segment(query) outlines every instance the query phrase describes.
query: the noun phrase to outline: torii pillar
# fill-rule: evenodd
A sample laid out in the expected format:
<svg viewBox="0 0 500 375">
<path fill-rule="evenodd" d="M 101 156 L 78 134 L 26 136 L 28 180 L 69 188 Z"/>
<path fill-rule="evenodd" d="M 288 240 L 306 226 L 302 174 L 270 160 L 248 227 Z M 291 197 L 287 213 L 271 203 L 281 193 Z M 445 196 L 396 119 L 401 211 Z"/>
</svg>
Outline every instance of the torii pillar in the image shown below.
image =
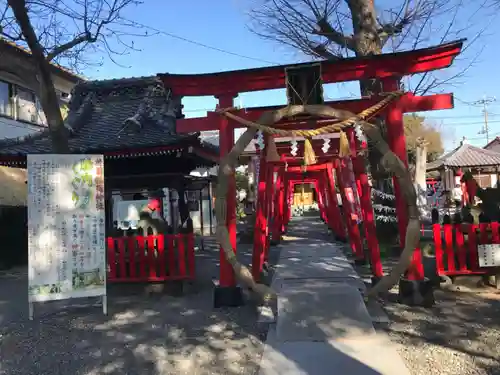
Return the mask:
<svg viewBox="0 0 500 375">
<path fill-rule="evenodd" d="M 220 275 L 219 284 L 214 291 L 214 307 L 230 306 L 234 307 L 242 305 L 244 303 L 242 291 L 240 287 L 236 285 L 236 279 L 232 267 L 227 261 L 221 247 L 220 252 Z M 228 188 L 226 198 L 226 223 L 232 248 L 236 251 L 236 191 L 235 176 L 233 172 L 228 178 Z M 226 116 L 220 116 L 219 121 L 219 139 L 220 155 L 221 159 L 230 152 L 234 145 L 234 126 Z M 234 98 L 238 96 L 237 94 L 224 94 L 226 95 L 216 96 L 219 102 L 219 108 L 225 108 L 232 107 Z"/>
<path fill-rule="evenodd" d="M 399 298 L 401 302 L 422 303 L 422 301 L 414 301 L 415 296 L 419 294 L 425 299 L 424 304 L 429 305 L 434 304 L 433 286 L 430 280 L 425 278 L 422 260 L 422 256 L 420 248 L 414 249 L 411 263 L 403 278 L 400 280 L 399 291 Z M 404 164 L 408 169 L 408 161 L 404 130 L 403 115 L 405 111 L 403 99 L 398 99 L 389 105 L 386 114 L 386 121 L 387 135 L 389 146 L 396 156 L 400 158 Z M 393 179 L 400 240 L 400 246 L 404 249 L 406 237 L 406 231 L 408 223 L 408 213 L 406 203 L 401 191 L 398 180 L 394 177 Z M 383 87 L 386 92 L 399 90 L 399 79 L 396 77 L 392 77 L 383 80 Z"/>
</svg>

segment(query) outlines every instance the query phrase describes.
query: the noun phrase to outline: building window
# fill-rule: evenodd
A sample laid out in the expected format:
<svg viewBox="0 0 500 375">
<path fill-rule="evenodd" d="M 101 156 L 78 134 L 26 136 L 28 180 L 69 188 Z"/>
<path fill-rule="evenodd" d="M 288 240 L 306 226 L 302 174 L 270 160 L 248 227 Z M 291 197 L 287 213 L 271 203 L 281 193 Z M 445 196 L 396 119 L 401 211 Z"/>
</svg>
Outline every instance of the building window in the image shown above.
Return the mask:
<svg viewBox="0 0 500 375">
<path fill-rule="evenodd" d="M 40 102 L 33 91 L 21 87 L 4 81 L 0 81 L 0 116 L 4 116 L 9 117 L 15 120 L 41 125 L 46 125 L 46 118 L 43 112 Z"/>
<path fill-rule="evenodd" d="M 38 115 L 37 102 L 35 94 L 31 91 L 18 87 L 16 87 L 17 99 L 17 119 L 23 121 L 34 123 L 39 123 Z"/>
<path fill-rule="evenodd" d="M 11 101 L 12 94 L 11 89 L 11 85 L 5 82 L 0 81 L 0 115 L 7 116 L 12 116 L 12 99 Z"/>
</svg>

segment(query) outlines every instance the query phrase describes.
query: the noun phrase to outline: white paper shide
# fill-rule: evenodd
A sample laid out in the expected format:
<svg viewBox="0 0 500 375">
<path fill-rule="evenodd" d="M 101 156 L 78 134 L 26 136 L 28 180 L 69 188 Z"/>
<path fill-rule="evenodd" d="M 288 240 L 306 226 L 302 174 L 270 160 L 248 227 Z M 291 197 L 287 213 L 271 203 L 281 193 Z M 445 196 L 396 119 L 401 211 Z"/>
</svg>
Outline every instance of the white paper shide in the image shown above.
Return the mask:
<svg viewBox="0 0 500 375">
<path fill-rule="evenodd" d="M 29 285 L 29 302 L 36 302 L 80 297 L 105 296 L 106 292 L 105 221 L 104 198 L 104 167 L 102 155 L 29 155 L 27 160 L 28 172 Z"/>
</svg>

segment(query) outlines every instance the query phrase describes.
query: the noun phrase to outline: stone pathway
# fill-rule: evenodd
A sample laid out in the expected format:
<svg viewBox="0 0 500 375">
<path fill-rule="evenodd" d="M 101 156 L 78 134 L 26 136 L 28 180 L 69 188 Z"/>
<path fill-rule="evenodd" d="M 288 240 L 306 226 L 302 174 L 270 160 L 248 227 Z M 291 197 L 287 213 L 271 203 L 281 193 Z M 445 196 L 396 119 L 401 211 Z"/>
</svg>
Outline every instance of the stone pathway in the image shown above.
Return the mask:
<svg viewBox="0 0 500 375">
<path fill-rule="evenodd" d="M 343 253 L 341 245 L 327 241 L 326 228 L 322 222 L 309 219 L 296 219 L 290 224 L 289 235 L 298 237 L 282 243 L 280 257 L 272 285 L 278 293 L 277 321 L 268 333 L 259 375 L 300 374 L 319 375 L 336 373 L 340 374 L 385 375 L 402 375 L 409 374 L 403 361 L 386 335 L 375 331 L 372 321 L 363 301 L 361 293 L 365 288 L 363 281 L 354 270 Z"/>
</svg>

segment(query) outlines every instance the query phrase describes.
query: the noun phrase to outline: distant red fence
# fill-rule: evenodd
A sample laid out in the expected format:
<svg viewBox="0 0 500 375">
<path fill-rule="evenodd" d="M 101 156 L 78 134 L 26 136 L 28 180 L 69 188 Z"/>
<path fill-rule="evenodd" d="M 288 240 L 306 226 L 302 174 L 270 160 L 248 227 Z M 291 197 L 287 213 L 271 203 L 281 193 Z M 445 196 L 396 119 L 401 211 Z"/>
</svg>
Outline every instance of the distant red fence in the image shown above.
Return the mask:
<svg viewBox="0 0 500 375">
<path fill-rule="evenodd" d="M 470 224 L 433 224 L 433 230 L 437 273 L 441 276 L 479 275 L 486 274 L 492 271 L 491 267 L 483 268 L 479 267 L 478 250 L 478 245 L 485 244 L 500 244 L 500 226 L 497 221 L 492 223 Z"/>
<path fill-rule="evenodd" d="M 194 279 L 195 273 L 194 236 L 191 232 L 190 234 L 138 236 L 130 237 L 108 237 L 107 242 L 108 282 L 157 282 L 171 280 L 189 280 Z"/>
</svg>

